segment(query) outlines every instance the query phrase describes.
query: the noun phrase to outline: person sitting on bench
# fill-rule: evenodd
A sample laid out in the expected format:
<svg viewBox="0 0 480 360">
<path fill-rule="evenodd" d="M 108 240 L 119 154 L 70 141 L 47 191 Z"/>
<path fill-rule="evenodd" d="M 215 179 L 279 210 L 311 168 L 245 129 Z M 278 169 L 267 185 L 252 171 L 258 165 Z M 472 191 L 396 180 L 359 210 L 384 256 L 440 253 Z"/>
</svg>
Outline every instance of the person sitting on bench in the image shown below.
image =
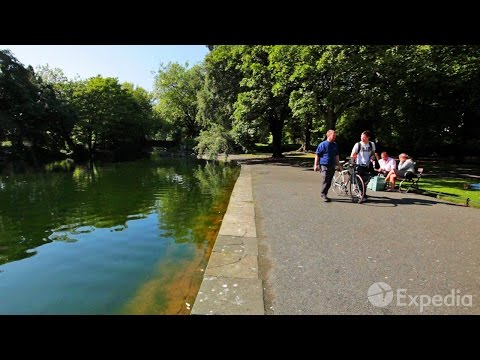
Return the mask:
<svg viewBox="0 0 480 360">
<path fill-rule="evenodd" d="M 412 159 L 409 158 L 407 154 L 401 153 L 399 156 L 400 161 L 397 167 L 397 169 L 393 169 L 387 174 L 386 178 L 391 184 L 391 185 L 388 191 L 395 191 L 395 182 L 397 177 L 404 178 L 409 171 L 413 173 L 414 171 L 415 164 Z"/>
<path fill-rule="evenodd" d="M 390 182 L 393 184 L 392 185 L 388 191 L 394 191 L 395 178 L 396 176 L 395 172 L 396 166 L 396 162 L 393 158 L 389 157 L 387 152 L 385 151 L 381 153 L 381 159 L 379 160 L 380 168 L 378 169 L 374 169 L 385 176 L 385 182 Z"/>
<path fill-rule="evenodd" d="M 410 171 L 414 173 L 415 171 L 415 164 L 411 158 L 409 158 L 407 154 L 403 153 L 399 155 L 400 162 L 398 163 L 397 177 L 402 177 L 402 178 L 406 177 L 406 173 Z"/>
<path fill-rule="evenodd" d="M 393 158 L 389 157 L 387 152 L 385 151 L 381 153 L 381 159 L 379 160 L 380 168 L 375 170 L 381 173 L 385 176 L 387 176 L 390 172 L 392 170 L 396 169 L 396 162 Z"/>
</svg>

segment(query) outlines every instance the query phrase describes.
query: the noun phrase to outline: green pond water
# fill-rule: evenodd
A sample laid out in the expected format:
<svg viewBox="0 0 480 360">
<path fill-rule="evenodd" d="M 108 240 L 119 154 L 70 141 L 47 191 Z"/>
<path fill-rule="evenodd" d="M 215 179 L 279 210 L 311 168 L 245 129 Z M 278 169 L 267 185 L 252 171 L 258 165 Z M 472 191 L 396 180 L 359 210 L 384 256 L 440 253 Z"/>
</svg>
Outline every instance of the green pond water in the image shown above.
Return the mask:
<svg viewBox="0 0 480 360">
<path fill-rule="evenodd" d="M 217 163 L 186 159 L 154 159 L 123 163 L 118 163 L 101 166 L 77 166 L 71 171 L 1 172 L 0 177 L 0 314 L 188 314 L 196 296 L 211 249 L 227 207 L 229 198 L 240 168 L 227 163 Z"/>
</svg>

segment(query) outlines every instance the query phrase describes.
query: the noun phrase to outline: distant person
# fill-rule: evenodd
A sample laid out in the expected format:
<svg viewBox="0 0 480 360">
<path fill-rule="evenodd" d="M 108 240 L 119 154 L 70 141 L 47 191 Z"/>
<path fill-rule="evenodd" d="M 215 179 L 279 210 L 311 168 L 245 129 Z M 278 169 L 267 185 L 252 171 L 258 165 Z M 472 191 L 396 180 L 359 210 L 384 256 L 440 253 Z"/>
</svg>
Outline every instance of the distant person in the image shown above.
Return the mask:
<svg viewBox="0 0 480 360">
<path fill-rule="evenodd" d="M 339 162 L 339 152 L 337 143 L 335 142 L 336 134 L 335 130 L 328 130 L 326 134 L 326 140 L 319 144 L 316 150 L 314 165 L 314 172 L 321 170 L 321 197 L 324 202 L 329 202 L 332 200 L 327 196 L 335 171 L 335 166 L 336 164 L 341 172 L 343 169 Z"/>
</svg>

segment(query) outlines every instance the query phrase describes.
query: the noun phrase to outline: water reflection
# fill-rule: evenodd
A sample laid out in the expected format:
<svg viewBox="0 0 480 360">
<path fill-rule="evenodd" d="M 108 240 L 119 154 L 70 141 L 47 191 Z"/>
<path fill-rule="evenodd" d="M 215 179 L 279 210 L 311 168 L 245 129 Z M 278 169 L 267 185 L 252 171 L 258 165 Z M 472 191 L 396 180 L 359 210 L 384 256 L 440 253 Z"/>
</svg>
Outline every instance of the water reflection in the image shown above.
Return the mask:
<svg viewBox="0 0 480 360">
<path fill-rule="evenodd" d="M 238 169 L 226 164 L 216 164 L 185 160 L 169 159 L 160 159 L 155 161 L 143 161 L 113 164 L 102 167 L 95 165 L 83 166 L 77 165 L 72 172 L 50 172 L 0 176 L 0 264 L 32 256 L 27 250 L 54 241 L 75 242 L 75 235 L 93 232 L 99 228 L 108 228 L 115 232 L 125 230 L 128 221 L 146 218 L 151 212 L 157 212 L 161 229 L 178 242 L 195 242 L 202 241 L 192 230 L 203 215 L 209 212 L 213 199 L 225 191 L 225 183 L 238 173 Z M 201 195 L 208 195 L 200 201 Z"/>
<path fill-rule="evenodd" d="M 75 165 L 74 160 L 70 159 L 64 159 L 66 160 L 56 161 L 45 165 L 45 170 L 50 172 L 55 171 L 72 171 L 75 167 Z"/>
<path fill-rule="evenodd" d="M 84 167 L 77 165 L 73 171 L 55 171 L 4 175 L 0 177 L 0 291 L 4 295 L 0 304 L 0 314 L 92 314 L 131 313 L 185 313 L 184 300 L 193 301 L 205 263 L 218 228 L 239 169 L 227 164 L 188 160 L 162 159 Z"/>
</svg>

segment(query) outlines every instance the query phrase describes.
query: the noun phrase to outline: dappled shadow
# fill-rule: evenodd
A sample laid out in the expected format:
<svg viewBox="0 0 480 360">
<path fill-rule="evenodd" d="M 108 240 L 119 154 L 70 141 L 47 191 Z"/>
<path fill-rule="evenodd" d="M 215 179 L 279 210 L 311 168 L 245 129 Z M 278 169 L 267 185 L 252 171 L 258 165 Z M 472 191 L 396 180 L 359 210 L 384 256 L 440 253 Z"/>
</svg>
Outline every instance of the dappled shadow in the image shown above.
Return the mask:
<svg viewBox="0 0 480 360">
<path fill-rule="evenodd" d="M 433 200 L 426 199 L 418 197 L 405 197 L 397 198 L 381 197 L 373 196 L 369 195 L 367 201 L 361 205 L 375 205 L 389 203 L 395 206 L 404 205 L 414 205 L 431 206 L 439 204 L 460 207 L 466 207 L 463 205 L 449 202 Z"/>
<path fill-rule="evenodd" d="M 346 197 L 336 198 L 332 198 L 332 202 L 344 203 L 349 204 L 361 206 L 371 204 L 371 205 L 389 207 L 393 207 L 398 206 L 398 203 L 394 202 L 392 202 L 392 199 L 388 198 L 378 198 L 370 196 L 369 196 L 367 201 L 363 203 L 359 204 L 356 202 L 352 201 L 351 197 L 344 196 Z"/>
<path fill-rule="evenodd" d="M 454 161 L 435 159 L 430 159 L 420 158 L 417 163 L 417 167 L 425 167 L 425 172 L 423 176 L 435 178 L 455 178 L 476 179 L 480 179 L 480 167 L 478 163 L 466 163 L 460 164 Z"/>
<path fill-rule="evenodd" d="M 332 197 L 332 202 L 345 203 L 357 205 L 361 206 L 390 207 L 395 207 L 405 205 L 412 205 L 431 206 L 439 204 L 451 206 L 461 207 L 465 207 L 465 205 L 442 201 L 430 200 L 428 199 L 407 197 L 397 198 L 393 198 L 382 196 L 368 195 L 368 200 L 360 204 L 352 201 L 351 197 Z"/>
</svg>

